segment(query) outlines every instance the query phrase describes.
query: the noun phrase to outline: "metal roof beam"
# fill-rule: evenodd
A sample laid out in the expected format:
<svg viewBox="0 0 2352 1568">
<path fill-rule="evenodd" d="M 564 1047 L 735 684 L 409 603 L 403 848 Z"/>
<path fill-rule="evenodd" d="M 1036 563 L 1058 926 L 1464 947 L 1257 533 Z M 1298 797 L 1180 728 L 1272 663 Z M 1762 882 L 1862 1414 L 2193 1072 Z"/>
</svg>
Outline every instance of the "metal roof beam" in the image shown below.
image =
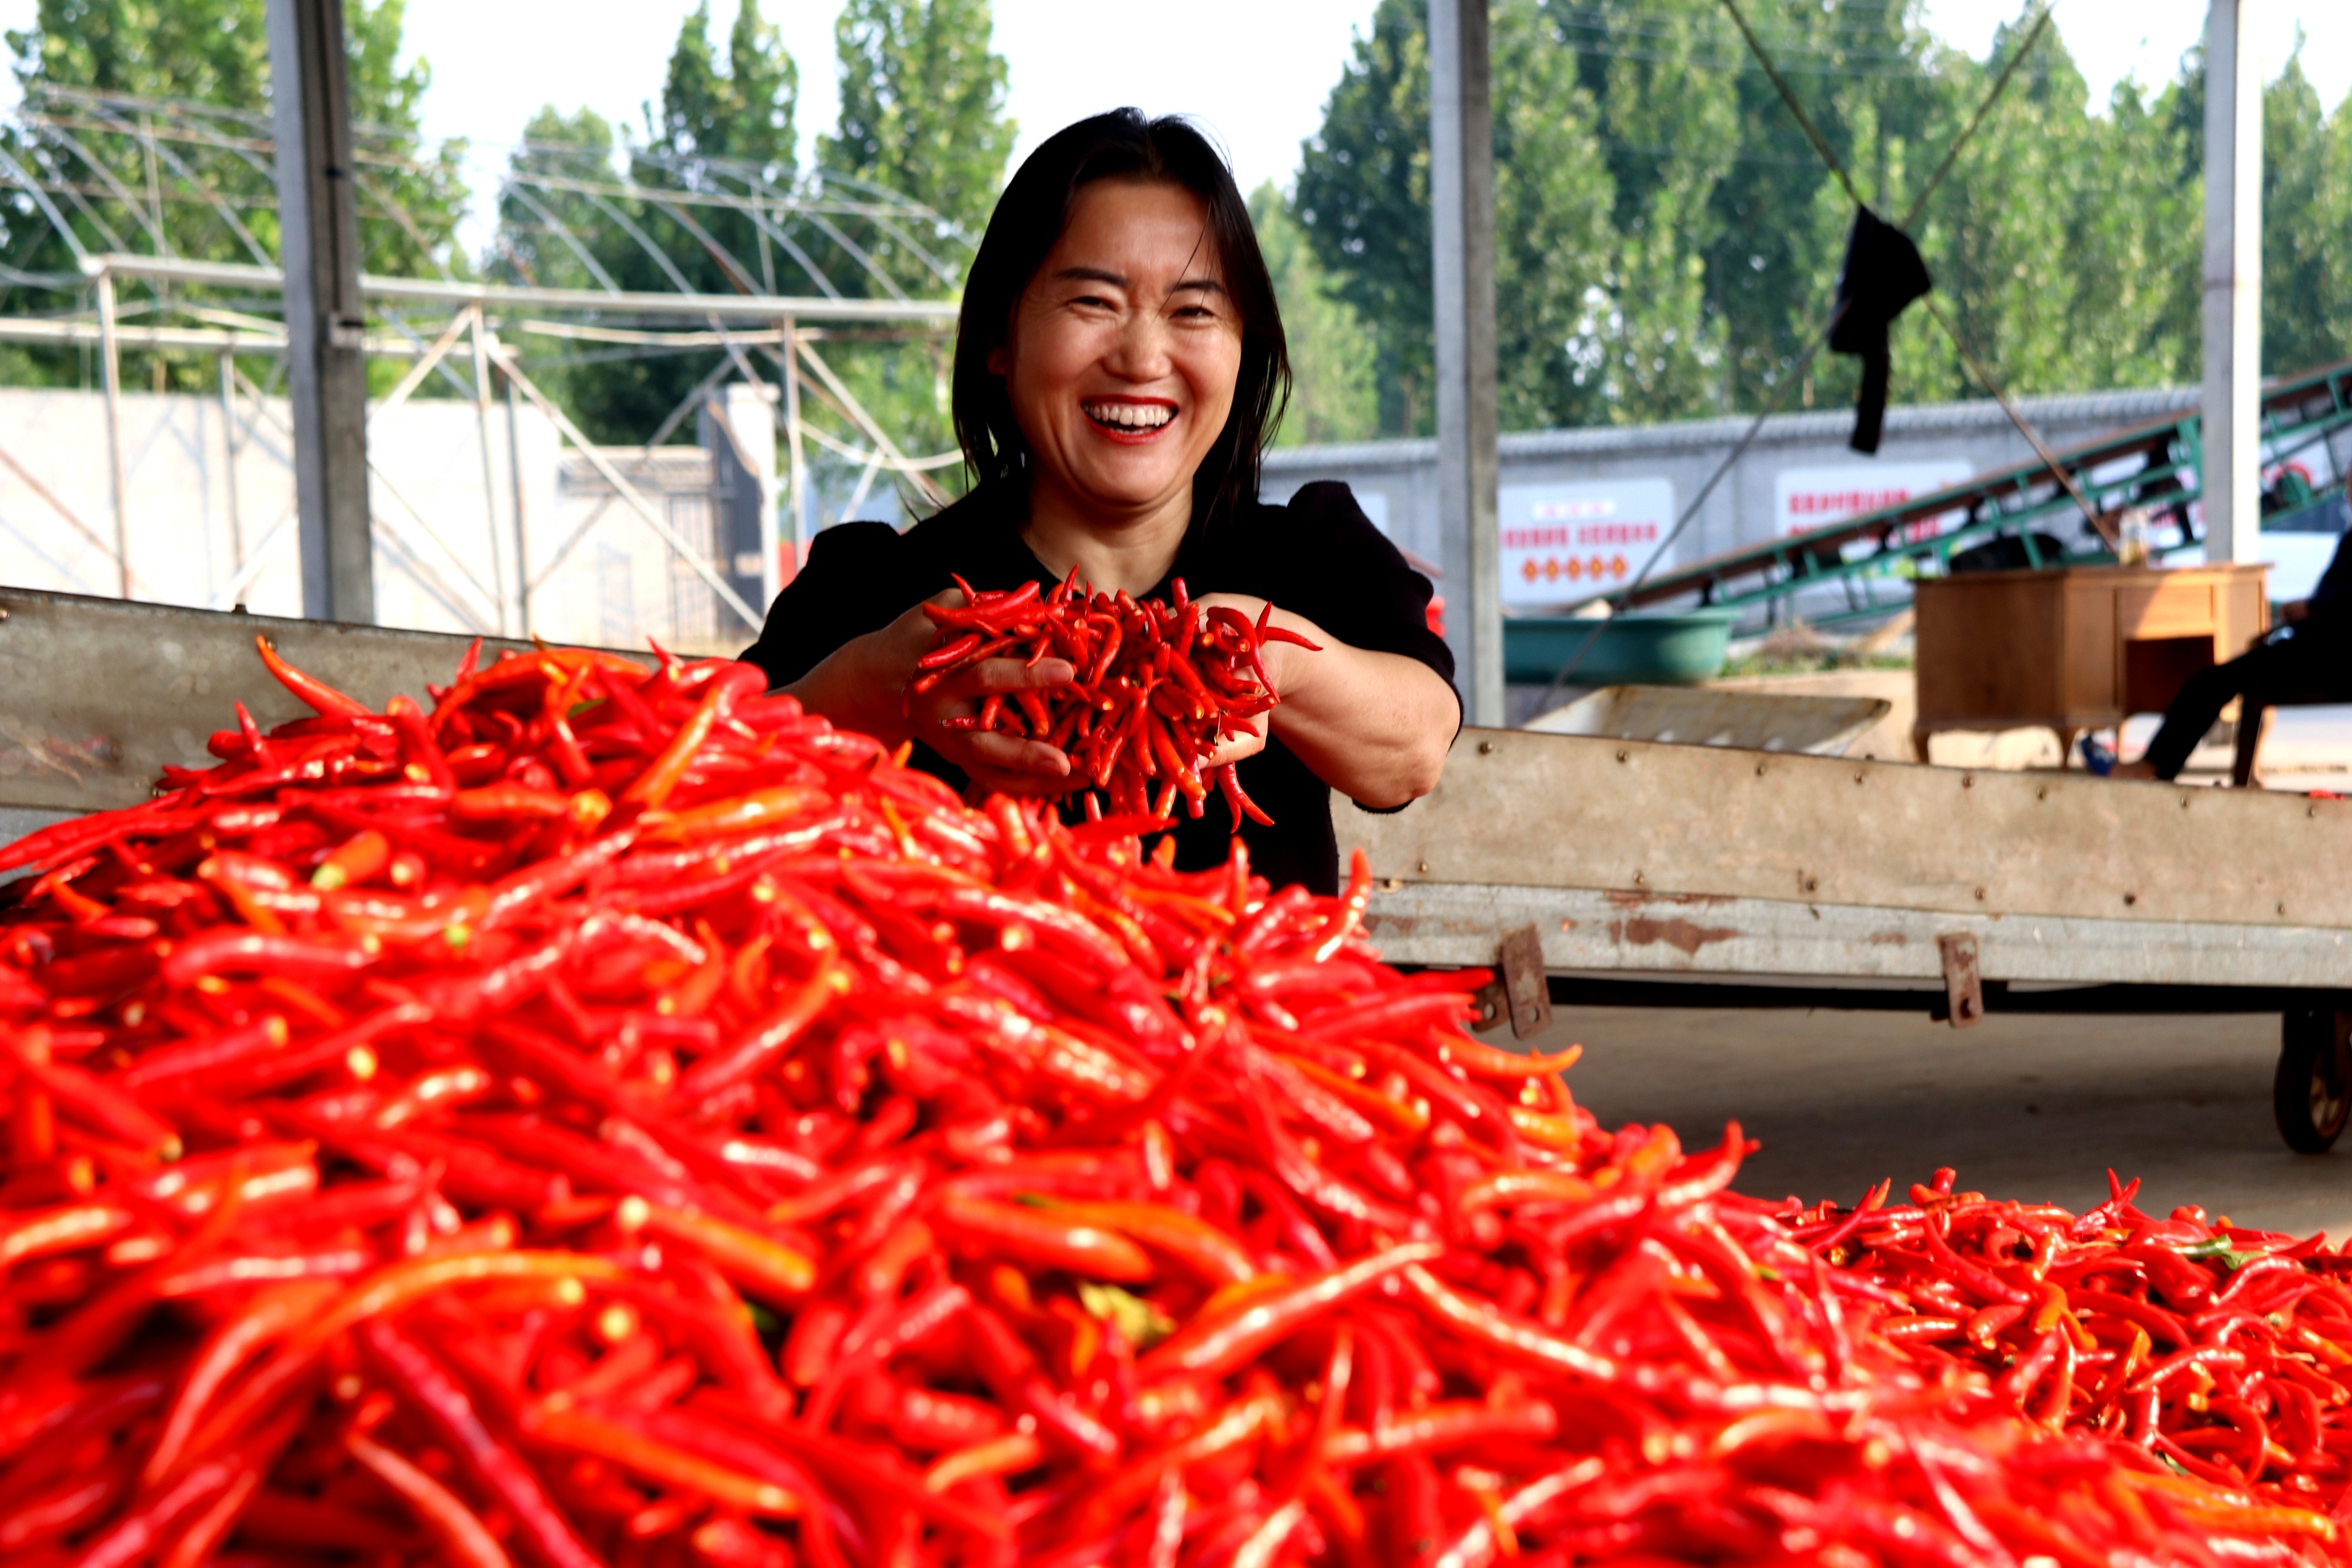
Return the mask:
<svg viewBox="0 0 2352 1568">
<path fill-rule="evenodd" d="M 899 300 L 558 289 L 541 289 L 465 282 L 397 278 L 362 273 L 361 294 L 370 299 L 427 301 L 456 307 L 470 303 L 492 308 L 586 312 L 771 323 L 787 316 L 804 321 L 951 324 L 961 312 L 955 300 Z M 280 271 L 250 265 L 110 253 L 88 256 L 81 264 L 84 272 L 204 286 L 273 289 L 283 287 Z"/>
</svg>

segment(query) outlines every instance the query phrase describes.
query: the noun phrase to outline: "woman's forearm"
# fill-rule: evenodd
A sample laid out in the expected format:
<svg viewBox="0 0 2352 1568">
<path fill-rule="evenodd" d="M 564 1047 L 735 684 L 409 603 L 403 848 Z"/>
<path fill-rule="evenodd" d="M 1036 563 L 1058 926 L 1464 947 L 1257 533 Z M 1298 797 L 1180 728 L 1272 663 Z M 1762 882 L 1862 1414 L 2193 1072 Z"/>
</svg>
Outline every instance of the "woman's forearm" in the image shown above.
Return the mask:
<svg viewBox="0 0 2352 1568">
<path fill-rule="evenodd" d="M 1276 734 L 1319 779 L 1366 806 L 1384 809 L 1403 805 L 1435 788 L 1461 715 L 1451 685 L 1426 665 L 1408 656 L 1354 648 L 1328 637 L 1299 618 L 1276 611 L 1276 620 L 1322 645 L 1319 653 L 1283 645 L 1280 673 L 1281 705 L 1270 714 Z"/>
</svg>

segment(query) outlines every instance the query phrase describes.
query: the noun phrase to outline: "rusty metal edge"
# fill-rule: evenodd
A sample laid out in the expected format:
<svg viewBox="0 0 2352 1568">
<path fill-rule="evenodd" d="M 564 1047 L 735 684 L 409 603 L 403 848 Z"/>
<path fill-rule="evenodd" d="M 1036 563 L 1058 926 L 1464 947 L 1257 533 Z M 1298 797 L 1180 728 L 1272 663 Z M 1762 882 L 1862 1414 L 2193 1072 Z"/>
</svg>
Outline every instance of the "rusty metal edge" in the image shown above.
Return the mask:
<svg viewBox="0 0 2352 1568">
<path fill-rule="evenodd" d="M 1911 981 L 1943 991 L 1946 975 L 1938 937 L 1959 931 L 1976 937 L 1981 981 L 2078 985 L 2151 985 L 2332 989 L 2352 988 L 2352 929 L 1993 915 L 1957 917 L 1946 913 L 1734 898 L 1696 901 L 1621 891 L 1420 883 L 1378 887 L 1367 910 L 1366 931 L 1389 961 L 1411 965 L 1485 966 L 1507 935 L 1532 922 L 1540 933 L 1548 971 L 1703 977 L 1795 977 L 1870 985 Z"/>
</svg>

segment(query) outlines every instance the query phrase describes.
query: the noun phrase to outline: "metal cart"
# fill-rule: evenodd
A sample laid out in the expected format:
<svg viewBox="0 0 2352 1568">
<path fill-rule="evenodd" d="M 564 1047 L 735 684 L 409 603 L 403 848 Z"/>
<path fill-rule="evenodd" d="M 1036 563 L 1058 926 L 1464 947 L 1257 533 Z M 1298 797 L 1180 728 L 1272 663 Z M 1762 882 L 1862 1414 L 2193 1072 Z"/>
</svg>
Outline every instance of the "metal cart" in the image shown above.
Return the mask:
<svg viewBox="0 0 2352 1568">
<path fill-rule="evenodd" d="M 1919 1009 L 1965 1027 L 1989 1012 L 2278 1013 L 2284 1020 L 2273 1103 L 2282 1135 L 2300 1152 L 2326 1150 L 2352 1117 L 2352 802 L 2277 794 L 1504 731 L 1465 729 L 1436 791 L 1401 814 L 1379 817 L 1336 802 L 1341 843 L 1362 842 L 1378 880 L 1368 926 L 1393 963 L 1498 966 L 1496 1006 L 1524 1035 L 1552 1004 Z"/>
</svg>

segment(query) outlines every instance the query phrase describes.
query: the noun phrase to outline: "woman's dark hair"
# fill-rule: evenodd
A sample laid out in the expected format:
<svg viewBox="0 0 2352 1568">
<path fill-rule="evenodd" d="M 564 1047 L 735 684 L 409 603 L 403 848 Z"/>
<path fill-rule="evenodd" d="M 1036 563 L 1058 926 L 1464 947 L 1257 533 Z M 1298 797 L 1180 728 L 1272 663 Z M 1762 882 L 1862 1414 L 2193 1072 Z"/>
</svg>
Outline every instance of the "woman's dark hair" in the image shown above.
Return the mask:
<svg viewBox="0 0 2352 1568">
<path fill-rule="evenodd" d="M 1124 108 L 1075 122 L 1046 140 L 1020 165 L 994 210 L 966 278 L 952 373 L 951 418 L 967 464 L 979 486 L 1024 479 L 1030 455 L 1003 377 L 988 368 L 989 357 L 1007 341 L 1018 302 L 1066 226 L 1078 190 L 1107 177 L 1163 182 L 1192 191 L 1208 208 L 1207 236 L 1222 267 L 1223 286 L 1242 325 L 1242 351 L 1231 413 L 1194 476 L 1193 526 L 1256 498 L 1261 457 L 1286 402 L 1292 378 L 1276 297 L 1244 200 L 1224 161 L 1202 133 L 1180 116 L 1149 119 L 1135 108 Z"/>
</svg>

